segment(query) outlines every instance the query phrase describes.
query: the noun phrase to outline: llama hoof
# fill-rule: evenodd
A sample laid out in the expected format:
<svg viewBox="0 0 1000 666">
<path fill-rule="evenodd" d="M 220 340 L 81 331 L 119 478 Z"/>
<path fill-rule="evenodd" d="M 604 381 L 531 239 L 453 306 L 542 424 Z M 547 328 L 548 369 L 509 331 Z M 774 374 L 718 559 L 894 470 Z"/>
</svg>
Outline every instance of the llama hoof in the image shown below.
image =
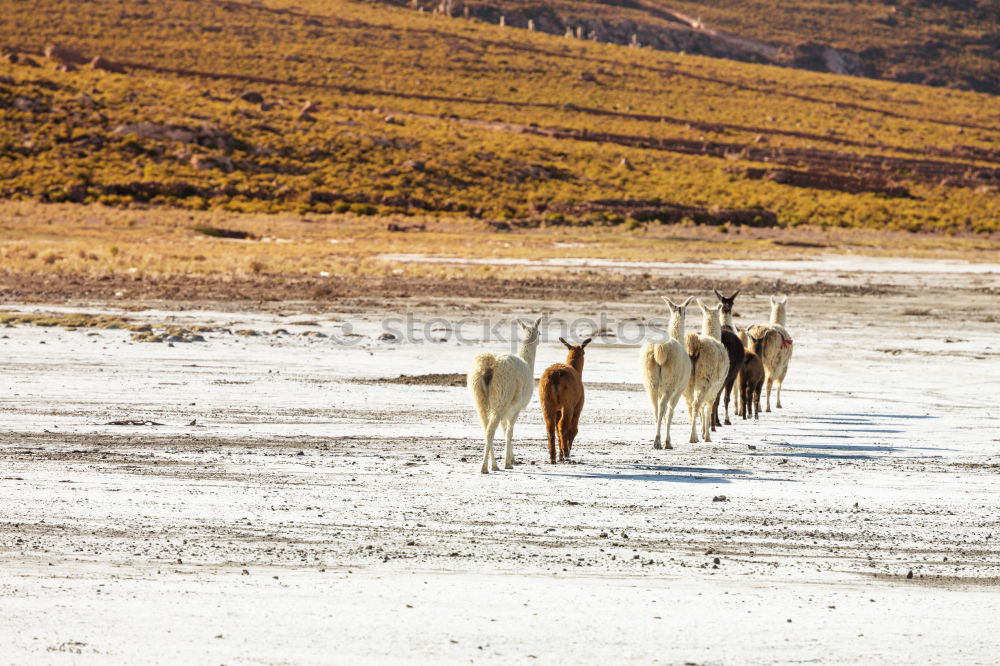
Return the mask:
<svg viewBox="0 0 1000 666">
<path fill-rule="evenodd" d="M 724 423 L 724 425 L 732 425 L 731 421 L 727 418 Z"/>
<path fill-rule="evenodd" d="M 514 466 L 513 463 L 507 463 L 506 465 L 505 463 L 504 469 L 513 469 Z"/>
<path fill-rule="evenodd" d="M 665 443 L 663 447 L 665 449 L 671 449 L 673 448 L 670 442 L 669 441 Z"/>
<path fill-rule="evenodd" d="M 653 449 L 656 450 L 661 450 L 663 447 L 660 442 L 660 441 L 656 440 L 658 441 L 654 441 L 653 445 Z"/>
<path fill-rule="evenodd" d="M 484 474 L 489 474 L 489 470 L 485 467 L 484 467 L 481 469 L 481 473 Z"/>
</svg>

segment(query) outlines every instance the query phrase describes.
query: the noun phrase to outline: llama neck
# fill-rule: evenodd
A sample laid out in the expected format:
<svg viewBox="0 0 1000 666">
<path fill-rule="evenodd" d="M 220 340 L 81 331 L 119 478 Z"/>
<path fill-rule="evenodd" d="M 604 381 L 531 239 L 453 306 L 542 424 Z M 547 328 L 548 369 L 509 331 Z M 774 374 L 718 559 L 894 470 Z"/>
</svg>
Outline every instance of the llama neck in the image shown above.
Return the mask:
<svg viewBox="0 0 1000 666">
<path fill-rule="evenodd" d="M 683 316 L 676 312 L 672 312 L 669 325 L 671 339 L 682 342 L 684 341 L 685 325 Z"/>
<path fill-rule="evenodd" d="M 525 361 L 533 373 L 534 369 L 536 352 L 538 341 L 538 337 L 536 336 L 531 340 L 526 340 L 521 342 L 518 355 L 521 359 Z"/>
<path fill-rule="evenodd" d="M 783 327 L 786 325 L 785 307 L 777 305 L 772 308 L 770 320 L 770 325 L 779 325 Z"/>
<path fill-rule="evenodd" d="M 567 360 L 567 365 L 569 365 L 577 371 L 582 378 L 582 372 L 584 364 L 584 356 L 581 354 L 570 354 Z"/>
<path fill-rule="evenodd" d="M 732 312 L 723 312 L 723 326 L 727 327 L 735 332 L 735 327 Z"/>
<path fill-rule="evenodd" d="M 702 335 L 715 338 L 716 339 L 721 339 L 721 325 L 718 317 L 706 314 L 703 320 Z"/>
</svg>

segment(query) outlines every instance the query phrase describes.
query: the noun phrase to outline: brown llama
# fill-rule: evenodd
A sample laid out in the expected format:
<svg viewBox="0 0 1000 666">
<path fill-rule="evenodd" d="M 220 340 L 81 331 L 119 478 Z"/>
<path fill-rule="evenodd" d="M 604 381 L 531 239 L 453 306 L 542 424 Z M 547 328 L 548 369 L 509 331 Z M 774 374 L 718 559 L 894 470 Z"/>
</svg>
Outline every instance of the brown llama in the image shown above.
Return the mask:
<svg viewBox="0 0 1000 666">
<path fill-rule="evenodd" d="M 778 335 L 772 331 L 768 331 L 763 338 L 752 338 L 746 330 L 741 330 L 739 336 L 746 346 L 743 365 L 738 376 L 738 389 L 740 401 L 736 411 L 744 420 L 748 418 L 759 419 L 760 405 L 760 398 L 765 378 L 765 369 L 758 350 L 765 336 Z"/>
<path fill-rule="evenodd" d="M 556 432 L 558 426 L 559 460 L 568 462 L 573 442 L 578 430 L 578 424 L 584 401 L 584 388 L 582 380 L 582 373 L 584 362 L 584 349 L 591 341 L 590 337 L 577 346 L 571 345 L 560 337 L 559 339 L 568 349 L 566 364 L 557 363 L 550 366 L 543 372 L 539 385 L 539 393 L 547 432 L 550 463 L 556 463 Z"/>
</svg>

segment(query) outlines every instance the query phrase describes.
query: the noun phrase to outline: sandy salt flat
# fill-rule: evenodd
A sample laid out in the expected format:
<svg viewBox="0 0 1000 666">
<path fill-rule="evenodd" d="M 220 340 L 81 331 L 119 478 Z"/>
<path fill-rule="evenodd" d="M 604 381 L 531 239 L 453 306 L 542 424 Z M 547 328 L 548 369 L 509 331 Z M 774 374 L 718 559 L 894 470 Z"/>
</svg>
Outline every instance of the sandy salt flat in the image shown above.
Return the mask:
<svg viewBox="0 0 1000 666">
<path fill-rule="evenodd" d="M 518 425 L 515 470 L 481 476 L 479 430 L 463 387 L 390 384 L 378 378 L 464 371 L 474 351 L 503 344 L 375 340 L 383 313 L 294 317 L 201 311 L 132 313 L 135 318 L 292 332 L 251 338 L 215 331 L 196 344 L 131 343 L 125 330 L 71 331 L 18 326 L 0 332 L 0 663 L 612 663 L 995 663 L 1000 656 L 993 620 L 1000 614 L 1000 428 L 996 427 L 1000 348 L 993 297 L 946 284 L 937 289 L 846 299 L 834 296 L 793 298 L 788 316 L 796 347 L 783 410 L 719 430 L 714 443 L 687 444 L 687 415 L 675 420 L 672 451 L 651 451 L 652 429 L 632 347 L 619 342 L 589 346 L 584 378 L 591 383 L 572 465 L 547 466 L 537 396 Z M 747 298 L 739 309 L 746 324 L 766 317 L 765 298 Z M 647 305 L 623 303 L 604 308 L 613 320 L 649 313 Z M 553 338 L 540 346 L 536 374 L 564 354 Z M 520 304 L 519 312 L 570 316 L 557 304 Z M 152 420 L 160 426 L 103 426 L 121 419 Z M 344 321 L 361 337 L 357 345 L 341 344 Z M 324 331 L 327 339 L 296 335 L 306 329 Z M 445 308 L 419 316 L 460 317 Z"/>
</svg>

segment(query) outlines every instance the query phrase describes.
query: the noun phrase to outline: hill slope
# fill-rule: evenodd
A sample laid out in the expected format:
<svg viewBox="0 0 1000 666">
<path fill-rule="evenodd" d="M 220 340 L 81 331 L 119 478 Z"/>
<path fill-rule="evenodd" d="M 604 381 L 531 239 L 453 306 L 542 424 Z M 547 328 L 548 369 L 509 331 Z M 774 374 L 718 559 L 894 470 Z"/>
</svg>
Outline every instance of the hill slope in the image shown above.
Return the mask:
<svg viewBox="0 0 1000 666">
<path fill-rule="evenodd" d="M 1000 227 L 997 187 L 1000 183 L 1000 110 L 990 96 L 611 46 L 343 0 L 257 3 L 176 0 L 136 5 L 100 0 L 85 4 L 54 0 L 30 4 L 0 0 L 0 28 L 8 41 L 8 57 L 0 65 L 0 197 L 259 211 L 454 214 L 530 225 L 692 220 L 707 223 L 821 225 L 992 231 Z M 50 42 L 74 49 L 46 59 L 41 52 Z M 94 55 L 103 57 L 97 68 L 84 64 Z"/>
<path fill-rule="evenodd" d="M 843 2 L 807 0 L 715 0 L 693 2 L 689 0 L 621 0 L 561 1 L 541 3 L 518 0 L 471 1 L 464 3 L 454 0 L 451 11 L 458 15 L 470 15 L 496 24 L 502 15 L 506 24 L 526 28 L 531 20 L 533 29 L 560 35 L 579 30 L 584 37 L 625 45 L 633 40 L 659 49 L 893 80 L 1000 94 L 1000 4 L 989 0 L 953 0 L 947 3 L 916 0 Z M 390 0 L 394 3 L 437 8 L 439 2 Z"/>
</svg>

